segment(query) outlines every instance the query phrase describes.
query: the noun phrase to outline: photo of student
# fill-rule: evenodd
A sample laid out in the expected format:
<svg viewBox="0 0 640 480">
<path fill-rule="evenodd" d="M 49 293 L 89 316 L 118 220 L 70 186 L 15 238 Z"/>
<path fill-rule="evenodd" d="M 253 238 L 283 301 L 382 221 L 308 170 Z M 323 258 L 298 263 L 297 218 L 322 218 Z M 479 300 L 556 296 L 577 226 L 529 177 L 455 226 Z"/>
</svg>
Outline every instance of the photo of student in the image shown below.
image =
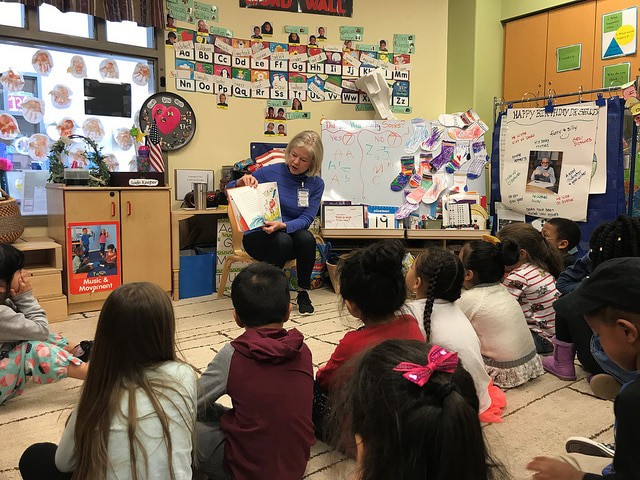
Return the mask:
<svg viewBox="0 0 640 480">
<path fill-rule="evenodd" d="M 277 117 L 276 115 L 275 119 L 280 120 L 286 120 L 286 117 L 284 108 L 278 108 L 277 113 Z"/>
<path fill-rule="evenodd" d="M 289 34 L 288 39 L 288 43 L 291 44 L 300 44 L 300 38 L 298 34 L 294 32 L 293 32 Z"/>
<path fill-rule="evenodd" d="M 279 136 L 286 136 L 286 128 L 285 124 L 280 123 L 279 125 L 278 123 L 277 134 Z"/>
<path fill-rule="evenodd" d="M 175 44 L 177 40 L 177 36 L 175 32 L 170 31 L 167 33 L 167 37 L 165 43 L 167 45 L 173 45 Z"/>
<path fill-rule="evenodd" d="M 200 33 L 209 33 L 209 29 L 207 24 L 206 24 L 205 20 L 201 19 L 197 21 L 197 32 Z"/>
<path fill-rule="evenodd" d="M 388 52 L 386 40 L 380 40 L 379 43 L 379 51 L 382 52 Z"/>
<path fill-rule="evenodd" d="M 325 27 L 320 26 L 317 30 L 318 33 L 317 38 L 319 40 L 325 40 L 327 39 L 325 35 L 326 30 Z"/>
<path fill-rule="evenodd" d="M 272 26 L 270 22 L 267 21 L 262 24 L 261 31 L 262 35 L 266 35 L 271 36 L 273 35 L 273 30 Z"/>
<path fill-rule="evenodd" d="M 344 51 L 348 51 L 352 50 L 353 46 L 353 44 L 352 40 L 345 40 L 344 42 L 343 49 Z"/>
<path fill-rule="evenodd" d="M 221 108 L 226 108 L 228 107 L 226 94 L 222 93 L 219 96 L 217 106 Z"/>
<path fill-rule="evenodd" d="M 292 110 L 302 110 L 303 108 L 302 102 L 298 98 L 294 98 L 292 102 Z"/>
<path fill-rule="evenodd" d="M 268 135 L 270 136 L 275 135 L 275 130 L 274 132 L 275 124 L 272 122 L 268 122 L 266 125 L 264 133 L 264 135 Z"/>
<path fill-rule="evenodd" d="M 166 21 L 166 28 L 169 29 L 174 29 L 176 28 L 175 19 L 169 14 L 167 14 Z"/>
<path fill-rule="evenodd" d="M 254 26 L 253 29 L 253 33 L 251 37 L 251 39 L 258 39 L 258 40 L 262 39 L 260 27 L 258 26 Z"/>
<path fill-rule="evenodd" d="M 316 46 L 317 44 L 317 40 L 315 35 L 310 35 L 308 45 L 311 46 Z"/>
<path fill-rule="evenodd" d="M 270 106 L 266 109 L 265 114 L 265 119 L 274 119 L 276 118 L 275 114 L 275 110 L 273 106 Z"/>
</svg>

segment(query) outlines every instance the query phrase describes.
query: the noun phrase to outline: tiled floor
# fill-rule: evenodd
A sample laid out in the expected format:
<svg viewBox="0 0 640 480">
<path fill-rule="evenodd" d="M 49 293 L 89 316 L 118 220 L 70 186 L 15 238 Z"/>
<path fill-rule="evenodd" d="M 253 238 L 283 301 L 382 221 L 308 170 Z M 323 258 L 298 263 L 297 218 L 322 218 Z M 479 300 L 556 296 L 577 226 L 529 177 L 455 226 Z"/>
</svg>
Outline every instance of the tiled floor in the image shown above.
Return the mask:
<svg viewBox="0 0 640 480">
<path fill-rule="evenodd" d="M 508 403 L 503 423 L 486 425 L 484 430 L 493 453 L 504 462 L 517 480 L 528 478 L 523 466 L 534 456 L 542 454 L 552 455 L 563 453 L 566 437 L 578 435 L 609 442 L 613 439 L 613 403 L 593 397 L 581 371 L 576 382 L 563 382 L 547 374 L 507 393 Z M 23 450 L 32 443 L 43 441 L 58 442 L 68 414 L 78 398 L 80 382 L 69 379 L 56 384 L 45 386 L 30 385 L 23 396 L 10 400 L 0 407 L 0 479 L 18 479 L 17 462 Z M 212 296 L 178 301 L 175 305 L 178 324 L 178 339 L 181 350 L 187 360 L 197 368 L 203 369 L 224 343 L 236 337 L 241 332 L 232 319 L 230 298 L 217 300 Z M 314 315 L 302 317 L 295 312 L 287 326 L 298 328 L 305 336 L 317 366 L 325 362 L 344 333 L 358 324 L 340 308 L 337 297 L 331 290 L 323 289 L 310 293 L 317 310 Z M 317 443 L 313 448 L 305 479 L 314 480 L 336 480 L 349 478 L 354 463 L 329 450 L 323 443 Z M 97 320 L 97 312 L 84 315 L 73 315 L 68 321 L 52 324 L 52 330 L 59 331 L 73 341 L 92 337 Z"/>
</svg>

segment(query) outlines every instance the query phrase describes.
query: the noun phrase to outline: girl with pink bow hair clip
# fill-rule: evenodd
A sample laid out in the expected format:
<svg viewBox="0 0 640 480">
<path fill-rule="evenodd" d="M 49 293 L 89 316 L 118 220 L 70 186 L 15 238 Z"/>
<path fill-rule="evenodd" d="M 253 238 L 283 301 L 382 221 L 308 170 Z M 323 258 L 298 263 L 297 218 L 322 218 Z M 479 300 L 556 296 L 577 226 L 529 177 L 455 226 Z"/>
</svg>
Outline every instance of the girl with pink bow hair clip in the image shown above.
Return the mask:
<svg viewBox="0 0 640 480">
<path fill-rule="evenodd" d="M 504 467 L 496 462 L 487 451 L 478 417 L 479 403 L 471 376 L 459 363 L 457 354 L 439 346 L 413 340 L 387 340 L 364 353 L 360 358 L 340 400 L 345 411 L 340 412 L 343 419 L 347 419 L 348 425 L 342 424 L 341 432 L 347 430 L 354 438 L 358 469 L 354 478 L 358 480 L 470 479 L 477 480 L 488 480 L 508 477 Z"/>
</svg>

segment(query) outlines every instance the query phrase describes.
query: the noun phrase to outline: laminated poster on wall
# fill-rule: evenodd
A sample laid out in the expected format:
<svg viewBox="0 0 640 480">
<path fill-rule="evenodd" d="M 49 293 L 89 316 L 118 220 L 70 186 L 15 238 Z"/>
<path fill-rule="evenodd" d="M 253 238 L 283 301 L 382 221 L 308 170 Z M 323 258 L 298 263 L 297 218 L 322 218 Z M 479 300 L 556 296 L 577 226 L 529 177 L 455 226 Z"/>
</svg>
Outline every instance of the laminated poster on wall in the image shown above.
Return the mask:
<svg viewBox="0 0 640 480">
<path fill-rule="evenodd" d="M 557 106 L 549 113 L 544 108 L 508 109 L 505 124 L 501 131 L 500 146 L 500 184 L 503 204 L 510 209 L 523 214 L 544 218 L 562 217 L 577 221 L 586 221 L 588 197 L 592 178 L 599 115 L 606 115 L 606 109 L 590 103 L 562 106 Z M 605 158 L 598 159 L 597 165 L 604 166 Z"/>
<path fill-rule="evenodd" d="M 636 6 L 619 11 L 607 13 L 602 16 L 602 59 L 606 59 L 634 54 L 636 52 L 637 38 L 637 6 Z"/>
<path fill-rule="evenodd" d="M 68 291 L 69 295 L 75 295 L 114 291 L 121 283 L 120 264 L 119 222 L 82 222 L 67 224 L 67 253 L 69 286 Z"/>
</svg>

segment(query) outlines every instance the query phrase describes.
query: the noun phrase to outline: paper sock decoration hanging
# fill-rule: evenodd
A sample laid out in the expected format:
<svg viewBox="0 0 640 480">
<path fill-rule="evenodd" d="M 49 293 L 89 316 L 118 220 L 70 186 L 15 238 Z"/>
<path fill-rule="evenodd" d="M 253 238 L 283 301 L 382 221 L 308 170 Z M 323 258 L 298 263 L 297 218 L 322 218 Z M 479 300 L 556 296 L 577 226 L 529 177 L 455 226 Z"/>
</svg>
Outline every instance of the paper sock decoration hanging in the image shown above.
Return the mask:
<svg viewBox="0 0 640 480">
<path fill-rule="evenodd" d="M 476 179 L 481 175 L 488 160 L 488 155 L 486 151 L 485 142 L 477 142 L 472 145 L 473 154 L 472 159 L 467 171 L 467 176 L 471 179 Z"/>
<path fill-rule="evenodd" d="M 403 189 L 407 184 L 411 175 L 415 172 L 415 160 L 413 156 L 402 156 L 401 159 L 401 171 L 398 175 L 392 182 L 390 186 L 392 191 L 399 191 Z"/>
<path fill-rule="evenodd" d="M 410 120 L 414 130 L 412 135 L 405 144 L 405 152 L 412 154 L 416 152 L 419 148 L 422 143 L 428 136 L 428 132 L 426 124 L 424 118 L 417 118 Z"/>
</svg>

